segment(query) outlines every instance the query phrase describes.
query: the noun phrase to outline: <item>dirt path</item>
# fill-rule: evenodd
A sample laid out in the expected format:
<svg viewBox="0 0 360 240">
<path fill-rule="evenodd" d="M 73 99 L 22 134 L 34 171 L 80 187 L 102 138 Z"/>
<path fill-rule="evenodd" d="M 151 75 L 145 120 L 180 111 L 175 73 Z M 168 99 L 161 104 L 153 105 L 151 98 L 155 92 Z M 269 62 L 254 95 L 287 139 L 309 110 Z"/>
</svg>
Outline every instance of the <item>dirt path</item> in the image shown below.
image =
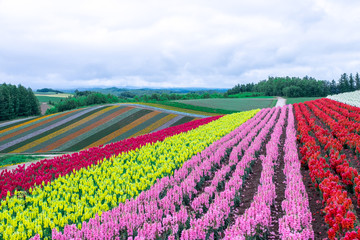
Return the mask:
<svg viewBox="0 0 360 240">
<path fill-rule="evenodd" d="M 285 105 L 286 105 L 286 99 L 281 97 L 277 97 L 277 99 L 278 99 L 275 107 L 281 106 L 279 107 L 281 107 Z"/>
<path fill-rule="evenodd" d="M 47 104 L 49 103 L 44 102 L 41 102 L 41 107 L 40 105 L 41 111 L 41 115 L 43 115 L 47 112 L 45 111 L 51 107 Z"/>
</svg>

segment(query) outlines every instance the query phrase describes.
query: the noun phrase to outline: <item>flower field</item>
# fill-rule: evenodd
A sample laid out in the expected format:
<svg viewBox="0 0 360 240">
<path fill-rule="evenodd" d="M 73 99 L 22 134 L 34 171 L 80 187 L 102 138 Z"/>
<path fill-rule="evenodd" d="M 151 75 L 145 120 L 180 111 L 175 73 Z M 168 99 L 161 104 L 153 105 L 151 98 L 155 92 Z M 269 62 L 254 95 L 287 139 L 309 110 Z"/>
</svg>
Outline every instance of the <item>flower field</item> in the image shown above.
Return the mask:
<svg viewBox="0 0 360 240">
<path fill-rule="evenodd" d="M 21 123 L 0 128 L 0 153 L 25 153 L 72 152 L 113 142 L 117 142 L 124 139 L 160 130 L 162 126 L 167 127 L 177 125 L 195 120 L 197 118 L 187 116 L 158 111 L 144 109 L 136 107 L 116 106 L 100 106 L 50 115 L 37 118 Z"/>
<path fill-rule="evenodd" d="M 348 92 L 335 95 L 329 96 L 327 97 L 330 99 L 334 100 L 347 104 L 358 107 L 360 107 L 360 90 L 357 91 L 349 92 Z"/>
<path fill-rule="evenodd" d="M 193 239 L 360 239 L 360 161 L 360 108 L 327 97 L 302 103 L 194 120 L 183 124 L 162 129 L 159 123 L 153 122 L 146 128 L 160 130 L 149 134 L 137 135 L 143 132 L 126 130 L 128 139 L 39 162 L 26 168 L 20 167 L 13 171 L 5 171 L 0 174 L 0 239 Z M 100 107 L 94 112 L 89 111 L 87 117 L 109 111 L 118 111 L 116 107 L 109 109 Z M 161 114 L 154 111 L 138 118 L 146 116 L 150 119 Z M 18 128 L 24 129 L 30 127 L 25 124 Z M 80 112 L 67 113 L 73 117 Z"/>
</svg>

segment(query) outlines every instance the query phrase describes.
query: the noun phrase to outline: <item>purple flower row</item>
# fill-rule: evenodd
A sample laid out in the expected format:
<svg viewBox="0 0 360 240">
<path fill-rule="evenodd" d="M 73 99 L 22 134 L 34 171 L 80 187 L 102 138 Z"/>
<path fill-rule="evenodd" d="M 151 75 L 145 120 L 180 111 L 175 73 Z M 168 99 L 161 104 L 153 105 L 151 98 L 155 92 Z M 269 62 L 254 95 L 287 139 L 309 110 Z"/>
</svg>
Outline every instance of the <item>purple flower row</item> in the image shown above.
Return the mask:
<svg viewBox="0 0 360 240">
<path fill-rule="evenodd" d="M 53 230 L 53 239 L 83 238 L 88 239 L 96 238 L 99 239 L 106 239 L 114 237 L 121 237 L 121 238 L 134 236 L 136 230 L 137 234 L 136 239 L 151 239 L 168 231 L 177 232 L 179 225 L 184 225 L 189 217 L 188 211 L 182 203 L 186 197 L 190 199 L 197 194 L 196 185 L 204 177 L 209 176 L 213 167 L 222 165 L 222 160 L 226 153 L 227 149 L 231 148 L 235 145 L 253 129 L 270 110 L 264 109 L 254 117 L 226 136 L 214 143 L 206 149 L 186 162 L 181 169 L 175 171 L 174 176 L 161 179 L 152 187 L 147 191 L 142 192 L 136 199 L 127 200 L 126 203 L 122 203 L 116 208 L 102 214 L 101 220 L 97 217 L 91 219 L 88 223 L 84 222 L 80 231 L 73 225 L 65 226 L 63 234 Z"/>
<path fill-rule="evenodd" d="M 263 142 L 274 124 L 280 109 L 278 108 L 273 108 L 269 116 L 271 116 L 270 121 L 267 117 L 260 126 L 261 132 L 254 138 L 256 139 L 251 138 L 251 145 L 248 147 L 238 163 L 234 172 L 230 180 L 226 183 L 224 191 L 216 194 L 213 202 L 206 213 L 202 217 L 198 218 L 192 217 L 190 221 L 190 228 L 182 232 L 181 239 L 205 239 L 208 232 L 212 229 L 214 234 L 218 228 L 219 229 L 223 227 L 230 214 L 231 210 L 234 205 L 234 201 L 236 196 L 243 187 L 243 178 L 250 167 L 251 163 L 256 160 L 255 154 L 260 150 Z M 237 159 L 238 155 L 232 153 L 238 149 L 236 147 L 229 157 L 233 156 L 233 160 Z"/>
<path fill-rule="evenodd" d="M 294 125 L 293 107 L 290 104 L 289 110 L 288 125 L 286 131 L 286 138 L 284 148 L 285 155 L 284 158 L 285 163 L 284 172 L 286 179 L 285 199 L 282 203 L 282 208 L 285 215 L 279 219 L 279 232 L 282 239 L 314 239 L 314 234 L 311 223 L 312 221 L 312 216 L 309 207 L 309 202 L 308 198 L 300 170 L 301 166 L 297 151 L 296 138 L 296 131 Z"/>
<path fill-rule="evenodd" d="M 245 213 L 237 218 L 234 224 L 225 231 L 225 239 L 246 239 L 246 237 L 251 237 L 257 235 L 264 238 L 263 234 L 267 233 L 271 223 L 271 206 L 276 198 L 275 185 L 273 181 L 274 172 L 274 168 L 278 161 L 279 152 L 280 138 L 283 132 L 283 127 L 285 123 L 287 108 L 287 106 L 282 107 L 280 116 L 273 130 L 270 141 L 266 145 L 266 156 L 261 154 L 260 158 L 262 162 L 262 170 L 260 178 L 260 183 L 253 201 L 248 209 L 246 209 Z M 274 122 L 272 122 L 273 127 Z"/>
</svg>

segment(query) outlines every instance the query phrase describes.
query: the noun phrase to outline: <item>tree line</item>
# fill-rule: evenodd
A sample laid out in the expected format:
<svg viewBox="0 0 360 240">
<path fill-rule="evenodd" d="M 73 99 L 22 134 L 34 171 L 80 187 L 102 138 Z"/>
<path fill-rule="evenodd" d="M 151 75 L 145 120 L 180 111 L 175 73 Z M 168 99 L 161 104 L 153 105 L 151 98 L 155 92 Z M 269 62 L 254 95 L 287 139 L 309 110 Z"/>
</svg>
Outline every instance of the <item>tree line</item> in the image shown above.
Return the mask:
<svg viewBox="0 0 360 240">
<path fill-rule="evenodd" d="M 58 102 L 54 103 L 54 107 L 47 110 L 46 114 L 61 112 L 86 106 L 94 105 L 97 104 L 116 103 L 120 101 L 120 99 L 116 96 L 109 94 L 104 94 L 96 92 L 86 91 L 80 91 L 76 90 L 74 96 L 69 96 L 68 98 L 62 99 Z"/>
<path fill-rule="evenodd" d="M 317 80 L 314 78 L 306 76 L 302 78 L 296 77 L 270 77 L 266 80 L 261 81 L 256 84 L 252 83 L 244 84 L 238 84 L 232 88 L 227 91 L 227 95 L 232 95 L 240 93 L 249 92 L 260 92 L 267 96 L 274 96 L 297 97 L 324 97 L 329 95 L 358 90 L 360 90 L 360 79 L 358 73 L 354 74 L 356 75 L 343 73 L 338 81 L 332 80 L 331 82 L 326 80 Z"/>
<path fill-rule="evenodd" d="M 17 85 L 19 86 L 3 83 L 0 87 L 0 120 L 8 120 L 13 119 L 19 117 L 23 117 L 35 115 L 40 115 L 40 105 L 38 100 L 34 94 L 31 88 L 26 88 L 21 85 Z"/>
</svg>

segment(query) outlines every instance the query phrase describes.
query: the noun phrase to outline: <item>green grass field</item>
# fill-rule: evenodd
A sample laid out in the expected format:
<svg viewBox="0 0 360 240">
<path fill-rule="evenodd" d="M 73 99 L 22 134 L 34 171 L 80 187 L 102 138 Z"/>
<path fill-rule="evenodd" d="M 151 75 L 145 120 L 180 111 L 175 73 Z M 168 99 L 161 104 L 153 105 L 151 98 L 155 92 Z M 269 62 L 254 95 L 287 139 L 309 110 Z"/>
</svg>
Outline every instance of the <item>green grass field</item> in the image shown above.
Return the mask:
<svg viewBox="0 0 360 240">
<path fill-rule="evenodd" d="M 72 96 L 72 94 L 63 93 L 57 94 L 55 92 L 39 93 L 36 92 L 35 95 L 38 98 L 39 102 L 47 102 L 51 101 L 54 102 L 58 102 L 62 99 L 64 99 L 70 96 Z"/>
<path fill-rule="evenodd" d="M 158 102 L 154 103 L 144 102 L 133 102 L 130 104 L 138 104 L 165 109 L 168 110 L 177 111 L 186 113 L 202 115 L 209 116 L 215 116 L 229 113 L 230 112 L 222 113 L 217 113 L 214 109 L 208 108 L 201 108 L 193 105 L 177 103 L 178 102 Z"/>
<path fill-rule="evenodd" d="M 3 167 L 17 164 L 29 162 L 42 159 L 45 157 L 37 156 L 19 155 L 2 155 L 4 156 L 0 156 L 0 167 Z"/>
<path fill-rule="evenodd" d="M 271 107 L 275 105 L 277 100 L 274 98 L 268 97 L 270 98 L 229 98 L 206 99 L 188 100 L 179 100 L 174 102 L 176 102 L 202 107 L 217 109 L 222 109 L 230 111 L 247 111 L 253 109 Z"/>
<path fill-rule="evenodd" d="M 301 97 L 299 98 L 286 98 L 286 104 L 302 103 L 306 101 L 309 101 L 319 99 L 323 97 Z"/>
</svg>

